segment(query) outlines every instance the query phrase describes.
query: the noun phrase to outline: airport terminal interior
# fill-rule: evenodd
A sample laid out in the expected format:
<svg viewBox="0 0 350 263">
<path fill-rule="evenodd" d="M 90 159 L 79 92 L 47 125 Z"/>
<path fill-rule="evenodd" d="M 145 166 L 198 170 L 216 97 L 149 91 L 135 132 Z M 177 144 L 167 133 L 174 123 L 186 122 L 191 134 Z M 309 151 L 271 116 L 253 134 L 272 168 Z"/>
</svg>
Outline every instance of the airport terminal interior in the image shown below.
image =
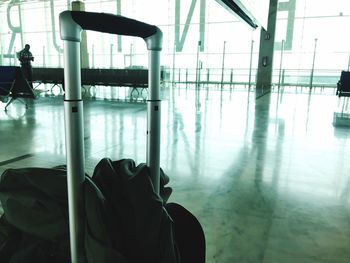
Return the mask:
<svg viewBox="0 0 350 263">
<path fill-rule="evenodd" d="M 0 91 L 0 175 L 10 168 L 41 167 L 49 168 L 66 164 L 65 118 L 64 103 L 67 88 L 63 74 L 65 66 L 64 45 L 60 35 L 59 14 L 66 10 L 106 13 L 124 16 L 157 26 L 163 33 L 163 46 L 160 55 L 160 95 L 161 99 L 160 150 L 160 166 L 170 179 L 168 185 L 173 189 L 168 201 L 179 203 L 191 212 L 199 221 L 204 231 L 206 244 L 206 263 L 347 263 L 350 257 L 350 112 L 349 100 L 350 36 L 347 32 L 350 21 L 350 0 L 321 1 L 317 0 L 267 0 L 263 1 L 175 0 L 88 0 L 82 1 L 60 0 L 1 0 L 0 5 L 0 87 L 9 87 L 7 70 L 21 68 L 17 55 L 28 43 L 33 56 L 33 83 L 32 98 Z M 138 164 L 147 162 L 147 99 L 150 94 L 147 79 L 150 60 L 144 39 L 83 30 L 81 45 L 82 86 L 85 162 L 85 173 L 92 175 L 96 166 L 103 157 L 113 160 L 132 159 Z M 235 3 L 247 16 L 233 12 L 227 3 Z M 5 210 L 0 206 L 0 216 Z"/>
</svg>

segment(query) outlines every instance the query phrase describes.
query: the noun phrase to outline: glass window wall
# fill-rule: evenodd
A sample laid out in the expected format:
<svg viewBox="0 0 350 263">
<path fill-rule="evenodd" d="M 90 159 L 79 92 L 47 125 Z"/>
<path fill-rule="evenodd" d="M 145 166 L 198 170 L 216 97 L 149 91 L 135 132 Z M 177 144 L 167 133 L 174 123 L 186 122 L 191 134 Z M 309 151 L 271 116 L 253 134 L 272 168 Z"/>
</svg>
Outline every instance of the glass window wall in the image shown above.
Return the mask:
<svg viewBox="0 0 350 263">
<path fill-rule="evenodd" d="M 84 0 L 86 11 L 104 12 L 126 16 L 159 26 L 164 33 L 164 46 L 162 54 L 162 65 L 172 72 L 174 81 L 195 81 L 198 72 L 201 81 L 222 81 L 222 73 L 224 73 L 224 81 L 247 82 L 252 58 L 253 77 L 258 63 L 259 38 L 260 29 L 254 30 L 219 5 L 216 1 L 204 0 L 152 0 L 148 1 L 136 0 L 125 1 L 117 0 Z M 340 71 L 349 68 L 350 54 L 350 35 L 346 33 L 350 20 L 350 0 L 333 0 L 331 6 L 326 1 L 312 0 L 284 0 L 279 2 L 275 43 L 274 66 L 274 83 L 280 82 L 307 85 L 310 81 L 311 72 L 315 82 L 324 82 L 334 86 L 339 77 Z M 31 49 L 35 57 L 34 67 L 62 67 L 62 43 L 60 39 L 58 17 L 59 13 L 70 8 L 72 0 L 34 0 L 28 1 L 9 0 L 0 2 L 0 65 L 19 65 L 14 55 L 27 43 L 31 44 Z M 87 35 L 89 68 L 106 68 L 147 67 L 147 55 L 145 44 L 142 39 L 109 35 L 88 31 Z"/>
</svg>

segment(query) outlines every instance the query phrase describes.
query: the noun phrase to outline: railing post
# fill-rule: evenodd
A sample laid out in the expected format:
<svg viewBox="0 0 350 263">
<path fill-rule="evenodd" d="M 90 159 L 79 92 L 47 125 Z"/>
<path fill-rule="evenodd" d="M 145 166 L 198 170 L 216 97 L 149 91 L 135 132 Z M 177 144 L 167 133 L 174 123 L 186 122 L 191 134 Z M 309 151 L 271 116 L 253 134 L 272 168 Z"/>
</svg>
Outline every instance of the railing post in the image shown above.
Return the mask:
<svg viewBox="0 0 350 263">
<path fill-rule="evenodd" d="M 92 68 L 95 68 L 95 48 L 93 44 L 92 47 Z"/>
<path fill-rule="evenodd" d="M 207 84 L 209 84 L 210 78 L 210 70 L 211 69 L 207 68 Z"/>
<path fill-rule="evenodd" d="M 0 56 L 0 65 L 3 65 L 4 63 L 4 50 L 2 45 L 0 51 L 1 51 Z"/>
<path fill-rule="evenodd" d="M 172 74 L 172 83 L 176 82 L 175 81 L 175 61 L 176 47 L 176 43 L 174 43 L 173 55 L 173 59 Z"/>
<path fill-rule="evenodd" d="M 254 40 L 252 40 L 251 45 L 250 60 L 249 76 L 248 85 L 248 93 L 250 90 L 251 84 L 252 68 L 253 51 L 254 45 Z"/>
<path fill-rule="evenodd" d="M 11 66 L 16 66 L 17 64 L 17 59 L 16 61 L 17 55 L 16 47 L 14 47 L 14 54 L 13 59 L 11 64 L 10 62 Z"/>
<path fill-rule="evenodd" d="M 224 41 L 223 49 L 222 58 L 222 65 L 221 80 L 221 88 L 223 87 L 224 77 L 225 61 L 225 55 L 226 49 L 225 51 L 226 47 L 226 41 Z"/>
<path fill-rule="evenodd" d="M 202 65 L 202 61 L 199 61 L 198 76 L 198 83 L 201 83 L 201 73 Z"/>
<path fill-rule="evenodd" d="M 201 41 L 198 41 L 197 51 L 196 64 L 196 83 L 198 86 L 198 75 L 199 71 L 198 73 L 199 69 L 199 52 L 201 45 Z"/>
<path fill-rule="evenodd" d="M 46 55 L 45 52 L 46 54 L 45 50 L 45 46 L 43 46 L 43 66 L 45 69 L 46 65 L 46 58 L 45 60 Z"/>
<path fill-rule="evenodd" d="M 110 47 L 110 68 L 113 68 L 113 44 L 111 44 Z"/>
<path fill-rule="evenodd" d="M 311 71 L 310 80 L 310 84 L 309 86 L 311 90 L 313 84 L 314 70 L 315 61 L 316 53 L 317 42 L 317 38 L 315 38 L 315 43 L 313 57 L 312 67 Z"/>
<path fill-rule="evenodd" d="M 134 66 L 133 65 L 133 44 L 131 44 L 130 47 L 130 67 Z"/>
<path fill-rule="evenodd" d="M 62 59 L 61 52 L 58 51 L 58 56 L 59 64 L 59 68 L 62 68 L 62 60 L 61 62 Z"/>
<path fill-rule="evenodd" d="M 279 76 L 278 89 L 280 88 L 281 80 L 282 67 L 283 63 L 282 65 L 284 50 L 284 40 L 282 40 L 281 50 L 280 63 Z"/>
</svg>

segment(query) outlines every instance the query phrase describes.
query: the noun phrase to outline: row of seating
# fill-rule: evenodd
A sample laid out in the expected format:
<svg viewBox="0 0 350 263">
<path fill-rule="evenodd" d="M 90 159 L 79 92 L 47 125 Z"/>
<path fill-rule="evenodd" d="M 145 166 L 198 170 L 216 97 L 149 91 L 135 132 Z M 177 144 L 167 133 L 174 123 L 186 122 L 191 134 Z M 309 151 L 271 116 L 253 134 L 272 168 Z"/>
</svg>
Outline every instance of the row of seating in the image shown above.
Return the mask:
<svg viewBox="0 0 350 263">
<path fill-rule="evenodd" d="M 81 69 L 81 79 L 82 85 L 89 85 L 94 86 L 98 85 L 105 86 L 116 86 L 139 87 L 148 87 L 148 69 Z M 56 85 L 60 84 L 63 85 L 64 75 L 63 68 L 33 68 L 33 81 L 40 83 L 47 83 Z"/>
<path fill-rule="evenodd" d="M 82 85 L 91 86 L 119 86 L 136 88 L 141 88 L 143 89 L 148 87 L 148 69 L 81 69 L 81 81 Z M 7 103 L 4 110 L 6 111 L 8 106 L 16 99 L 23 98 L 35 98 L 34 93 L 26 79 L 24 77 L 20 67 L 12 66 L 0 66 L 0 101 Z M 40 84 L 45 84 L 60 85 L 64 91 L 64 72 L 63 68 L 33 68 L 33 82 Z M 165 74 L 161 74 L 162 77 Z"/>
<path fill-rule="evenodd" d="M 34 93 L 28 82 L 24 76 L 22 71 L 20 67 L 4 66 L 0 66 L 0 101 L 7 103 L 5 107 L 6 112 L 8 107 L 14 100 L 23 98 L 25 99 L 29 98 L 30 99 L 34 99 L 35 97 Z M 27 107 L 27 103 L 22 101 Z"/>
<path fill-rule="evenodd" d="M 148 84 L 148 69 L 81 69 L 81 79 L 82 85 L 87 85 L 94 86 L 98 85 L 105 86 L 124 86 L 138 88 L 147 88 Z M 0 99 L 5 102 L 8 102 L 5 109 L 17 98 L 34 98 L 34 94 L 28 83 L 24 77 L 20 68 L 12 66 L 0 66 Z M 47 84 L 60 85 L 64 88 L 64 73 L 63 68 L 33 68 L 33 82 Z M 336 94 L 340 97 L 350 97 L 350 71 L 342 71 L 341 74 L 340 79 L 337 84 L 337 89 Z M 164 75 L 164 72 L 161 72 L 161 79 Z"/>
<path fill-rule="evenodd" d="M 340 79 L 337 84 L 337 89 L 336 94 L 340 97 L 350 97 L 350 71 L 342 71 L 341 74 Z"/>
</svg>

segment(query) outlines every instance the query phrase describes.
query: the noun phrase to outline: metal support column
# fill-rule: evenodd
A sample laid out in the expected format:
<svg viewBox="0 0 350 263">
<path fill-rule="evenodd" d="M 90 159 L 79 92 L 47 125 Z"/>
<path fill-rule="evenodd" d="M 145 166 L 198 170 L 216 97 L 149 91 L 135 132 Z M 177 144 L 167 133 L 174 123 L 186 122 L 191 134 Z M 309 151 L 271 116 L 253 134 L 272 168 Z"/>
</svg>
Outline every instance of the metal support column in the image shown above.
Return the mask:
<svg viewBox="0 0 350 263">
<path fill-rule="evenodd" d="M 262 28 L 260 34 L 259 60 L 257 76 L 256 87 L 256 97 L 259 97 L 271 91 L 272 80 L 273 66 L 274 45 L 276 24 L 278 0 L 270 0 L 268 23 L 267 29 Z"/>
</svg>

